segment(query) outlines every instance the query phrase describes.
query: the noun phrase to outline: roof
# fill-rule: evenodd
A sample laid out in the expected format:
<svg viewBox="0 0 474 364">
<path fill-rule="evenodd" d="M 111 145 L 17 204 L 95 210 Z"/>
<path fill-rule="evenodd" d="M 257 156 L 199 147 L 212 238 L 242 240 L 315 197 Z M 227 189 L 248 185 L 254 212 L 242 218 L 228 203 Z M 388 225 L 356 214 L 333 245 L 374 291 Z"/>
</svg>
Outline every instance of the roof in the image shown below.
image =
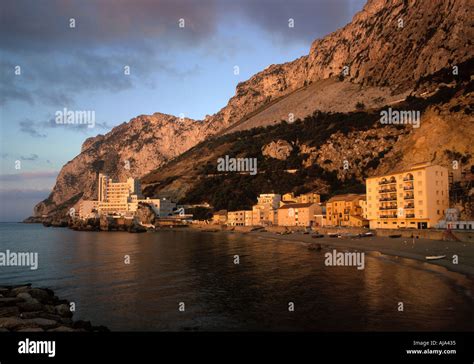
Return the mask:
<svg viewBox="0 0 474 364">
<path fill-rule="evenodd" d="M 214 215 L 223 215 L 227 214 L 227 210 L 220 210 L 216 212 L 214 212 Z"/>
<path fill-rule="evenodd" d="M 317 205 L 314 203 L 289 203 L 291 204 L 286 204 L 278 208 L 281 209 L 299 208 L 305 208 L 309 207 L 313 205 Z"/>
<path fill-rule="evenodd" d="M 428 162 L 423 162 L 421 163 L 417 163 L 412 165 L 411 167 L 402 169 L 395 169 L 387 173 L 383 174 L 381 174 L 365 178 L 368 179 L 366 180 L 375 178 L 388 177 L 397 174 L 410 173 L 410 172 L 418 170 L 436 166 L 440 167 L 442 166 L 431 164 Z"/>
<path fill-rule="evenodd" d="M 367 195 L 363 194 L 341 194 L 343 195 L 338 195 L 334 196 L 327 201 L 327 202 L 342 201 L 352 201 L 358 199 L 365 199 Z"/>
</svg>

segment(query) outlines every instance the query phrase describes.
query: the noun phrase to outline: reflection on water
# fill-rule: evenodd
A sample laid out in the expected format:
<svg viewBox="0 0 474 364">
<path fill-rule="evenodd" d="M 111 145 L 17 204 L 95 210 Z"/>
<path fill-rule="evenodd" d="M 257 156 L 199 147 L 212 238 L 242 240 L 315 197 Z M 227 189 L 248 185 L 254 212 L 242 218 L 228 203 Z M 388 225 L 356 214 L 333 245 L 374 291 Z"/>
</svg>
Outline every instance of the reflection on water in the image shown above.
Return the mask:
<svg viewBox="0 0 474 364">
<path fill-rule="evenodd" d="M 76 302 L 76 319 L 90 320 L 97 325 L 105 325 L 114 330 L 311 330 L 321 331 L 342 330 L 473 330 L 473 300 L 471 294 L 473 281 L 459 275 L 428 269 L 424 263 L 381 256 L 366 256 L 365 270 L 358 270 L 354 267 L 325 267 L 324 252 L 309 251 L 302 244 L 270 241 L 237 234 L 217 234 L 188 231 L 165 231 L 145 234 L 77 232 L 66 229 L 45 228 L 39 225 L 0 224 L 0 251 L 37 251 L 39 255 L 39 268 L 36 272 L 25 268 L 0 267 L 0 284 L 26 283 L 53 288 L 59 296 Z M 288 302 L 294 302 L 295 312 L 288 312 Z M 179 302 L 185 302 L 185 313 L 178 310 Z M 403 302 L 404 312 L 398 312 L 398 302 Z M 239 255 L 240 264 L 234 264 L 234 255 Z M 130 256 L 130 264 L 125 264 L 125 255 Z"/>
</svg>

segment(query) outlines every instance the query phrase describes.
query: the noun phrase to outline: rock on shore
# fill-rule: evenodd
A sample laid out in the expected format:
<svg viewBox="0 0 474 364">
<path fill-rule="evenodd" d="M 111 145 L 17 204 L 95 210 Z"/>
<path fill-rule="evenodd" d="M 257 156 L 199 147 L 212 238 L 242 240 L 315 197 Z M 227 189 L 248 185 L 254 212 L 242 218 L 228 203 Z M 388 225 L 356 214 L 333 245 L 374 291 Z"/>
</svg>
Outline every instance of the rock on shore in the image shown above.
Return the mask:
<svg viewBox="0 0 474 364">
<path fill-rule="evenodd" d="M 84 321 L 80 320 L 76 321 L 72 320 L 73 313 L 70 309 L 70 301 L 59 299 L 52 290 L 45 288 L 33 288 L 30 284 L 19 286 L 0 286 L 0 332 L 86 332 L 109 331 L 105 326 L 94 326 L 88 321 Z"/>
</svg>

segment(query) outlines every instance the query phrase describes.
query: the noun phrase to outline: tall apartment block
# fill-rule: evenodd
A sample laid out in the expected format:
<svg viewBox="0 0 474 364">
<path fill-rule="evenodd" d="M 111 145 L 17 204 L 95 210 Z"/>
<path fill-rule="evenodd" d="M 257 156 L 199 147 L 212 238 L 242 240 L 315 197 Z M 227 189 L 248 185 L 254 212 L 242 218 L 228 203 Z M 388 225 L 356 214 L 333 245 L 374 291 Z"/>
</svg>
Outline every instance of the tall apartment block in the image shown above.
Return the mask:
<svg viewBox="0 0 474 364">
<path fill-rule="evenodd" d="M 399 228 L 414 228 L 421 229 L 433 227 L 445 215 L 445 211 L 449 208 L 449 194 L 448 171 L 445 167 L 424 163 L 415 165 L 407 170 L 394 172 L 389 174 L 368 178 L 366 182 L 366 191 L 367 199 L 366 204 L 369 223 L 371 229 L 382 228 L 392 229 Z"/>
</svg>

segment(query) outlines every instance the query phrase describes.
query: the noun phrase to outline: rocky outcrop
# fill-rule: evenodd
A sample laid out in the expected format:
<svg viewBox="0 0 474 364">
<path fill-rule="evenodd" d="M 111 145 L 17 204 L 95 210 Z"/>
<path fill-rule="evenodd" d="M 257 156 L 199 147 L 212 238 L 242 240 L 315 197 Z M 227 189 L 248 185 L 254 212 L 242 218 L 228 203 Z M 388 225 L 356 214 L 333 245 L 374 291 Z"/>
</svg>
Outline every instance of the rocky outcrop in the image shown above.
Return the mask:
<svg viewBox="0 0 474 364">
<path fill-rule="evenodd" d="M 262 148 L 262 154 L 265 156 L 281 160 L 286 160 L 291 153 L 293 149 L 290 143 L 284 140 L 276 140 L 278 141 L 273 141 Z"/>
<path fill-rule="evenodd" d="M 246 129 L 265 124 L 268 120 L 249 121 L 242 127 L 242 122 L 250 119 L 272 105 L 320 80 L 336 78 L 343 82 L 350 82 L 361 87 L 361 94 L 349 87 L 353 101 L 364 97 L 365 87 L 377 87 L 367 94 L 373 99 L 368 103 L 378 108 L 385 97 L 391 104 L 393 95 L 405 95 L 415 90 L 420 79 L 446 67 L 453 67 L 472 57 L 472 4 L 467 0 L 424 1 L 406 0 L 369 0 L 361 12 L 355 15 L 351 23 L 324 38 L 314 41 L 308 54 L 291 62 L 270 66 L 236 86 L 236 93 L 224 108 L 202 121 L 197 121 L 158 113 L 139 116 L 114 128 L 107 134 L 87 139 L 82 146 L 81 153 L 61 169 L 51 195 L 35 207 L 35 216 L 52 215 L 66 215 L 69 208 L 82 199 L 95 198 L 96 177 L 98 172 L 106 173 L 115 179 L 124 179 L 129 176 L 141 177 L 184 152 L 209 136 L 234 130 L 238 126 Z M 334 111 L 328 104 L 307 103 L 306 105 L 316 105 L 322 111 Z M 275 115 L 287 115 L 294 111 L 283 106 Z M 337 97 L 342 100 L 348 99 L 344 95 L 345 88 L 338 88 Z M 342 111 L 346 112 L 355 109 L 356 103 L 352 102 Z M 309 109 L 297 117 L 302 117 L 316 110 Z M 315 97 L 310 91 L 304 97 Z M 382 92 L 381 87 L 388 88 Z"/>
<path fill-rule="evenodd" d="M 33 288 L 30 284 L 19 286 L 8 286 L 0 287 L 0 332 L 86 332 L 108 331 L 108 329 L 102 326 L 92 326 L 90 322 L 81 320 L 77 321 L 72 320 L 73 312 L 69 301 L 60 299 L 56 296 L 52 290 L 48 289 Z"/>
</svg>

